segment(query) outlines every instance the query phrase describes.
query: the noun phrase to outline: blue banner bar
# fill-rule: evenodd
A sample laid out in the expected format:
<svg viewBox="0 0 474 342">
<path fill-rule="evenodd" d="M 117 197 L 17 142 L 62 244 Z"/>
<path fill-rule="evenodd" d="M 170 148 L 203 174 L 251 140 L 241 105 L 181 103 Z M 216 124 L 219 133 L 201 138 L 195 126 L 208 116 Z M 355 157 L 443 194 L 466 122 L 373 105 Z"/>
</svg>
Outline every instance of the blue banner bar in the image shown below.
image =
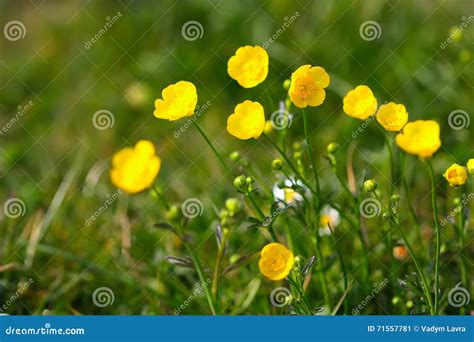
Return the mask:
<svg viewBox="0 0 474 342">
<path fill-rule="evenodd" d="M 472 342 L 474 338 L 474 316 L 440 316 L 436 317 L 422 316 L 317 316 L 310 317 L 292 316 L 220 316 L 216 317 L 200 316 L 0 316 L 0 341 L 111 341 L 203 341 L 210 342 L 214 341 L 277 342 L 282 341 L 289 342 L 306 341 L 328 342 L 349 341 L 404 341 L 428 342 L 443 341 L 459 341 Z"/>
</svg>

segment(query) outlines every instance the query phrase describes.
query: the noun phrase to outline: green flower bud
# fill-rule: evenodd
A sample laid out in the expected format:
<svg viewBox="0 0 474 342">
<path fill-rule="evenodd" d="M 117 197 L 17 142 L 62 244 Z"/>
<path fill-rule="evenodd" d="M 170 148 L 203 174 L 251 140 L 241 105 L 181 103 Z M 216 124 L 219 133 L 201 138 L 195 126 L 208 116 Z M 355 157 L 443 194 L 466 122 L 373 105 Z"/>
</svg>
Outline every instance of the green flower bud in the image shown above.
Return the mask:
<svg viewBox="0 0 474 342">
<path fill-rule="evenodd" d="M 236 262 L 240 259 L 240 255 L 236 254 L 233 254 L 229 259 L 230 264 L 234 264 Z"/>
<path fill-rule="evenodd" d="M 240 158 L 241 157 L 239 152 L 237 151 L 233 151 L 229 156 L 230 159 L 234 161 L 238 161 Z"/>
<path fill-rule="evenodd" d="M 393 194 L 390 199 L 391 199 L 392 202 L 397 203 L 400 201 L 400 196 L 397 194 Z"/>
<path fill-rule="evenodd" d="M 331 166 L 334 167 L 337 165 L 337 160 L 335 156 L 331 154 L 328 157 L 329 161 Z"/>
<path fill-rule="evenodd" d="M 246 178 L 246 184 L 249 185 L 253 184 L 254 183 L 254 179 L 253 178 L 249 176 L 249 177 Z"/>
<path fill-rule="evenodd" d="M 293 149 L 297 150 L 301 149 L 302 145 L 301 147 L 301 143 L 297 142 L 294 142 L 293 147 Z"/>
<path fill-rule="evenodd" d="M 280 170 L 281 169 L 283 165 L 283 161 L 280 159 L 276 159 L 272 161 L 272 169 L 276 170 Z"/>
<path fill-rule="evenodd" d="M 290 98 L 288 98 L 285 100 L 285 104 L 286 108 L 290 108 L 291 104 L 291 102 Z"/>
<path fill-rule="evenodd" d="M 372 192 L 376 190 L 378 185 L 376 181 L 377 180 L 372 179 L 368 179 L 370 180 L 366 180 L 363 184 L 363 187 L 364 191 L 368 192 Z"/>
<path fill-rule="evenodd" d="M 290 88 L 291 83 L 290 79 L 286 79 L 283 83 L 283 87 L 286 91 L 287 90 Z"/>
<path fill-rule="evenodd" d="M 400 297 L 396 296 L 392 298 L 392 303 L 393 305 L 397 305 L 400 301 Z"/>
<path fill-rule="evenodd" d="M 384 220 L 388 220 L 390 218 L 390 214 L 389 212 L 385 212 L 382 214 L 382 217 Z"/>
<path fill-rule="evenodd" d="M 293 155 L 294 158 L 298 160 L 302 158 L 302 152 L 300 151 L 295 151 Z"/>
<path fill-rule="evenodd" d="M 282 189 L 287 188 L 287 184 L 286 186 L 285 181 L 281 180 L 277 183 L 278 188 Z"/>
<path fill-rule="evenodd" d="M 228 216 L 229 218 L 229 214 L 230 214 L 228 210 L 224 209 L 222 209 L 219 213 L 219 218 L 222 220 L 227 218 Z"/>
<path fill-rule="evenodd" d="M 242 207 L 242 204 L 240 200 L 235 198 L 230 198 L 226 200 L 225 205 L 231 216 L 232 216 L 241 211 Z"/>
<path fill-rule="evenodd" d="M 406 302 L 406 307 L 408 308 L 412 308 L 414 304 L 412 300 L 410 300 Z"/>
<path fill-rule="evenodd" d="M 246 178 L 245 176 L 241 175 L 239 176 L 238 176 L 234 179 L 233 184 L 236 189 L 240 191 L 245 191 L 246 187 L 247 187 Z"/>
<path fill-rule="evenodd" d="M 458 197 L 457 197 L 453 200 L 453 204 L 456 206 L 460 205 L 461 203 L 461 199 Z"/>
<path fill-rule="evenodd" d="M 178 205 L 171 205 L 165 215 L 168 220 L 173 221 L 174 221 L 180 218 L 181 212 L 181 211 Z"/>
<path fill-rule="evenodd" d="M 339 144 L 333 142 L 329 144 L 328 143 L 327 150 L 328 154 L 334 154 L 339 148 Z"/>
</svg>

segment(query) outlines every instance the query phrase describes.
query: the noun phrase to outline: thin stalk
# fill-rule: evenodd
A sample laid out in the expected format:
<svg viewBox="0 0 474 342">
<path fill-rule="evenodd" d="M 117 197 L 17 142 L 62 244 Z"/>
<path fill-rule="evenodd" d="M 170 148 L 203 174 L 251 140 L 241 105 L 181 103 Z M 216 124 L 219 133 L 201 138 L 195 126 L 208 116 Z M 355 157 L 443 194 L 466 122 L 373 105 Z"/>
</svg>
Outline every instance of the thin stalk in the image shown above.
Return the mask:
<svg viewBox="0 0 474 342">
<path fill-rule="evenodd" d="M 392 228 L 395 227 L 399 233 L 403 240 L 409 252 L 417 270 L 419 273 L 423 284 L 423 288 L 430 308 L 430 314 L 434 316 L 434 307 L 431 296 L 430 289 L 427 279 L 419 261 L 409 241 L 406 236 L 401 229 L 399 221 L 397 217 L 393 215 L 391 211 L 387 207 L 383 206 L 385 210 L 391 213 L 390 218 L 391 216 L 391 221 L 394 225 L 391 224 Z M 375 191 L 373 193 L 380 203 L 382 203 L 379 197 Z"/>
<path fill-rule="evenodd" d="M 226 174 L 230 174 L 232 178 L 232 173 L 222 157 L 212 143 L 203 130 L 195 120 L 194 124 L 197 129 L 201 135 L 210 147 L 220 162 L 225 171 Z"/>
<path fill-rule="evenodd" d="M 423 245 L 423 241 L 419 220 L 411 200 L 411 193 L 409 190 L 409 188 L 407 180 L 405 176 L 404 163 L 405 159 L 405 155 L 401 150 L 400 153 L 400 158 L 401 178 L 405 194 L 407 199 L 407 203 L 411 217 L 416 226 L 417 236 L 418 239 L 420 244 L 420 249 Z"/>
<path fill-rule="evenodd" d="M 211 293 L 208 286 L 204 286 L 204 284 L 207 284 L 207 280 L 204 278 L 204 274 L 200 263 L 194 252 L 190 247 L 186 241 L 182 237 L 184 229 L 180 223 L 179 228 L 180 232 L 178 236 L 183 243 L 187 251 L 190 255 L 201 283 L 201 287 L 203 287 L 207 298 L 210 310 L 213 315 L 216 315 L 216 312 L 214 304 Z M 170 208 L 166 200 L 156 188 L 154 185 L 153 189 L 162 201 L 162 205 L 166 208 Z"/>
<path fill-rule="evenodd" d="M 311 146 L 309 140 L 308 124 L 308 120 L 307 115 L 305 110 L 303 110 L 303 118 L 304 130 L 306 147 L 307 147 L 308 156 L 310 160 L 311 166 L 313 170 L 314 177 L 315 179 L 316 191 L 319 197 L 320 191 L 320 186 L 319 179 L 312 152 L 311 150 Z"/>
<path fill-rule="evenodd" d="M 328 224 L 329 229 L 331 230 L 331 234 L 330 235 L 332 239 L 333 243 L 336 247 L 336 250 L 340 264 L 343 275 L 344 293 L 346 293 L 348 289 L 349 284 L 348 283 L 347 273 L 346 270 L 344 260 L 341 253 L 339 251 L 337 247 L 337 242 L 334 236 L 334 231 L 330 225 Z M 344 300 L 344 311 L 345 315 L 349 315 L 349 304 L 346 296 L 345 295 Z"/>
<path fill-rule="evenodd" d="M 434 171 L 431 163 L 428 159 L 428 165 L 430 173 L 431 183 L 431 193 L 434 221 L 436 233 L 435 260 L 435 279 L 434 311 L 434 315 L 438 314 L 439 294 L 439 270 L 440 248 L 441 237 L 438 220 L 438 209 L 436 203 L 435 180 Z"/>
<path fill-rule="evenodd" d="M 201 287 L 204 287 L 205 292 L 208 302 L 212 315 L 216 315 L 216 312 L 212 295 L 209 289 L 209 286 L 204 286 L 204 284 L 207 284 L 207 280 L 204 278 L 204 274 L 202 268 L 202 267 L 198 259 L 195 255 L 193 251 L 187 243 L 184 243 L 185 246 L 188 252 L 189 253 L 194 264 L 200 281 L 201 283 Z"/>
<path fill-rule="evenodd" d="M 460 259 L 460 265 L 461 277 L 462 283 L 465 288 L 469 288 L 468 286 L 467 269 L 465 261 L 464 250 L 465 246 L 464 229 L 465 224 L 464 221 L 464 206 L 462 206 L 460 211 L 458 215 L 459 234 L 460 254 L 459 253 Z M 463 305 L 460 309 L 460 313 L 461 315 L 465 315 L 466 313 L 466 309 Z"/>
<path fill-rule="evenodd" d="M 247 193 L 247 197 L 248 197 L 252 205 L 257 213 L 259 217 L 259 219 L 263 221 L 266 217 L 266 216 L 260 208 L 256 202 L 251 192 L 249 190 Z M 272 238 L 274 241 L 278 241 L 275 233 L 273 227 L 273 225 L 271 224 L 268 229 L 270 233 Z"/>
<path fill-rule="evenodd" d="M 228 230 L 224 228 L 222 238 L 218 252 L 213 278 L 212 285 L 212 293 L 216 302 L 218 307 L 220 306 L 218 302 L 219 286 L 220 271 L 222 259 L 224 255 L 225 249 L 227 242 L 228 234 Z"/>
</svg>

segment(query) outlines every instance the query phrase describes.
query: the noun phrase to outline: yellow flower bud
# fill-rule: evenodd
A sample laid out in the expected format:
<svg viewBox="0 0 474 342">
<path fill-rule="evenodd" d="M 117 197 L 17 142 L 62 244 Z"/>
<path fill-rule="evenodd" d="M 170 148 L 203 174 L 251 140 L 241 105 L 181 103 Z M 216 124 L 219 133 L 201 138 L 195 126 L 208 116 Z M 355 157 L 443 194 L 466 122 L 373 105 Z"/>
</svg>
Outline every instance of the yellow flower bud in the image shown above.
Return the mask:
<svg viewBox="0 0 474 342">
<path fill-rule="evenodd" d="M 450 185 L 454 187 L 462 185 L 466 183 L 467 177 L 467 173 L 465 168 L 458 164 L 454 163 L 447 169 L 443 175 L 449 183 Z"/>
</svg>

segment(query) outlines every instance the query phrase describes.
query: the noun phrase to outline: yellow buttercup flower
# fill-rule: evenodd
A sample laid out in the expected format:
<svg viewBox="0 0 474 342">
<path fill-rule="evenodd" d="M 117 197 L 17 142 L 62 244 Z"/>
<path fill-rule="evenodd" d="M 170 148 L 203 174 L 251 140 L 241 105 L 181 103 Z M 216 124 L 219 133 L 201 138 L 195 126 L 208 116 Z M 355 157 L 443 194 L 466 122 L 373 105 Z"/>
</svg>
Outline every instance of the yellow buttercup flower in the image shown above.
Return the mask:
<svg viewBox="0 0 474 342">
<path fill-rule="evenodd" d="M 260 271 L 267 279 L 276 281 L 283 279 L 288 276 L 291 270 L 294 263 L 294 256 L 292 252 L 283 245 L 279 243 L 270 243 L 265 246 L 261 251 L 260 255 L 260 259 L 258 265 Z"/>
<path fill-rule="evenodd" d="M 403 104 L 397 104 L 393 102 L 388 103 L 380 106 L 376 114 L 376 118 L 379 124 L 383 126 L 385 130 L 390 131 L 400 131 L 404 127 L 408 120 L 408 112 Z"/>
<path fill-rule="evenodd" d="M 466 165 L 468 170 L 471 175 L 474 175 L 474 159 L 469 159 L 467 163 L 467 165 Z"/>
<path fill-rule="evenodd" d="M 330 82 L 330 77 L 324 68 L 317 66 L 313 67 L 310 65 L 303 65 L 293 72 L 291 78 L 291 82 L 289 90 L 289 94 L 292 102 L 299 108 L 304 108 L 308 106 L 318 106 L 323 103 L 326 94 L 324 88 L 328 87 Z"/>
<path fill-rule="evenodd" d="M 346 95 L 343 100 L 343 111 L 348 115 L 355 118 L 359 119 L 364 120 L 374 114 L 377 108 L 377 100 L 374 95 L 372 91 L 368 86 L 364 85 L 359 85 L 354 89 L 350 90 Z"/>
<path fill-rule="evenodd" d="M 236 53 L 228 60 L 227 67 L 228 74 L 244 88 L 251 88 L 256 86 L 265 80 L 268 74 L 269 61 L 269 57 L 265 49 L 259 46 L 251 46 L 247 45 L 237 49 Z"/>
<path fill-rule="evenodd" d="M 443 175 L 449 183 L 450 185 L 454 187 L 462 185 L 466 183 L 467 178 L 467 174 L 466 169 L 462 166 L 458 164 L 454 163 L 447 169 Z"/>
<path fill-rule="evenodd" d="M 193 115 L 197 102 L 197 93 L 195 85 L 193 83 L 186 81 L 181 81 L 170 85 L 162 91 L 162 99 L 157 99 L 155 102 L 154 116 L 161 119 L 166 119 L 170 121 L 174 121 L 186 116 L 190 116 Z"/>
<path fill-rule="evenodd" d="M 440 134 L 440 126 L 436 121 L 430 120 L 419 120 L 407 123 L 401 132 L 396 137 L 396 144 L 407 153 L 416 155 L 423 158 L 429 158 L 438 150 L 441 145 Z"/>
<path fill-rule="evenodd" d="M 247 100 L 235 106 L 234 113 L 229 116 L 227 120 L 227 131 L 232 135 L 240 139 L 244 140 L 252 138 L 258 138 L 262 133 L 266 125 L 263 105 L 258 102 L 254 102 Z"/>
<path fill-rule="evenodd" d="M 117 152 L 112 159 L 112 169 L 110 175 L 112 183 L 119 188 L 128 193 L 132 194 L 140 192 L 150 187 L 153 183 L 160 170 L 161 160 L 156 154 L 155 148 L 152 142 L 147 140 L 141 140 L 136 143 L 134 148 L 127 147 Z"/>
</svg>

